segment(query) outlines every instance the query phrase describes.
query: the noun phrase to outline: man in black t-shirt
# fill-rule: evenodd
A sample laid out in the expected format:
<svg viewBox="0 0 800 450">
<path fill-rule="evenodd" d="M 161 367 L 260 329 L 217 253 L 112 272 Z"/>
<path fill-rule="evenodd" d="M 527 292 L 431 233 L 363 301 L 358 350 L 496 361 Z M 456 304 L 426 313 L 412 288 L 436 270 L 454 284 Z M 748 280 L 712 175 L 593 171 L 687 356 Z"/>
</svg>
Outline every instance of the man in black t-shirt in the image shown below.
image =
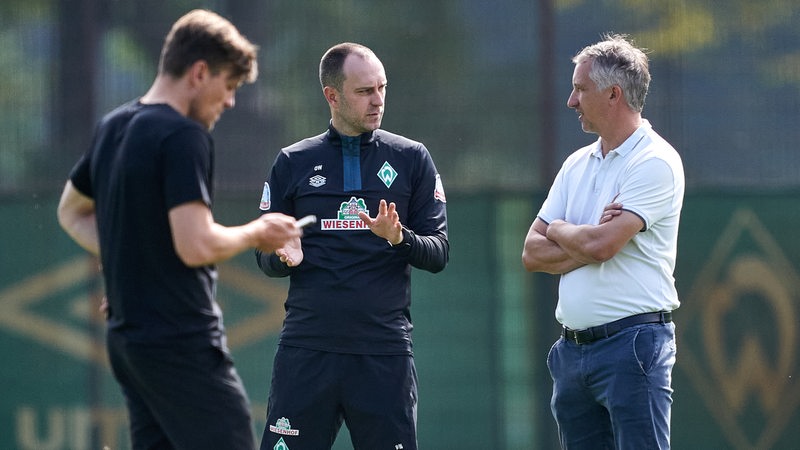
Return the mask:
<svg viewBox="0 0 800 450">
<path fill-rule="evenodd" d="M 126 398 L 133 448 L 228 449 L 251 450 L 255 447 L 248 398 L 229 355 L 220 310 L 216 302 L 216 264 L 250 247 L 270 252 L 301 236 L 294 219 L 282 214 L 269 214 L 241 226 L 227 227 L 217 224 L 212 216 L 214 147 L 209 132 L 224 110 L 233 106 L 235 93 L 242 83 L 254 81 L 257 75 L 256 49 L 229 21 L 209 11 L 194 10 L 177 21 L 166 38 L 156 79 L 145 95 L 112 111 L 99 122 L 90 148 L 72 169 L 58 208 L 58 220 L 70 236 L 89 252 L 100 256 L 106 288 L 108 325 L 107 344 L 112 370 Z"/>
</svg>

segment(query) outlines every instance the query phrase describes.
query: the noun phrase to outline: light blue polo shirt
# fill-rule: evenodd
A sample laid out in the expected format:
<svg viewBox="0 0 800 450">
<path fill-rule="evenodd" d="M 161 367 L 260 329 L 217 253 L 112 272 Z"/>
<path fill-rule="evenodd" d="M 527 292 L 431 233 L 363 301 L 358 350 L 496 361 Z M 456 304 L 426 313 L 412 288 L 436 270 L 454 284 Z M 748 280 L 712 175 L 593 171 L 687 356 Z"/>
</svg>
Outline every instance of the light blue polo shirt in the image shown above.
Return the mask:
<svg viewBox="0 0 800 450">
<path fill-rule="evenodd" d="M 680 305 L 673 276 L 676 258 L 679 221 L 684 195 L 684 173 L 680 157 L 673 147 L 655 132 L 647 120 L 642 120 L 641 126 L 621 145 L 603 157 L 600 140 L 571 154 L 563 164 L 537 216 L 547 223 L 560 219 L 573 224 L 598 224 L 604 207 L 616 196 L 624 209 L 638 215 L 644 221 L 644 227 L 611 259 L 602 263 L 590 264 L 561 275 L 556 318 L 562 324 L 572 329 L 582 329 L 606 323 L 635 314 L 675 309 Z"/>
</svg>

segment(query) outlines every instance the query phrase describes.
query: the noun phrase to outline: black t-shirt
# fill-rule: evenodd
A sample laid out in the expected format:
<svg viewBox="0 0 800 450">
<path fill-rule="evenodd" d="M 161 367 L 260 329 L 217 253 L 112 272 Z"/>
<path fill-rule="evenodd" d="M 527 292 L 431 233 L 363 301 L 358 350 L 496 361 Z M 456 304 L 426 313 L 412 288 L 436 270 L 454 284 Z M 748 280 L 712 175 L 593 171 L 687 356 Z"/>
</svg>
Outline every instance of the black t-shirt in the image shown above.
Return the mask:
<svg viewBox="0 0 800 450">
<path fill-rule="evenodd" d="M 215 266 L 191 268 L 182 263 L 174 249 L 168 215 L 170 208 L 192 201 L 201 201 L 210 207 L 212 202 L 213 142 L 209 133 L 199 124 L 183 116 L 166 104 L 144 105 L 135 101 L 121 106 L 104 117 L 98 126 L 90 149 L 75 166 L 70 175 L 71 182 L 81 192 L 95 200 L 102 263 L 109 308 L 109 331 L 122 334 L 132 341 L 149 343 L 180 339 L 184 343 L 211 341 L 214 345 L 224 345 L 220 311 L 214 299 L 217 275 Z"/>
</svg>

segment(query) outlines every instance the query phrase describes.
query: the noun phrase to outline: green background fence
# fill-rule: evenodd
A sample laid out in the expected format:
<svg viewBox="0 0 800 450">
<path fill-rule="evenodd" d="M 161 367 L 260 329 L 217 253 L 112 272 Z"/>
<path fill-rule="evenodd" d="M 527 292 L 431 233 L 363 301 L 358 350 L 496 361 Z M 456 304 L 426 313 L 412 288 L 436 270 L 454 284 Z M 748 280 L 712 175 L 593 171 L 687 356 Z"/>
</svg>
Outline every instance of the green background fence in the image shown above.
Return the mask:
<svg viewBox="0 0 800 450">
<path fill-rule="evenodd" d="M 687 196 L 680 236 L 677 281 L 683 305 L 676 314 L 679 348 L 674 378 L 673 448 L 789 449 L 800 439 L 800 387 L 798 383 L 798 315 L 800 238 L 785 225 L 800 221 L 798 195 L 739 195 L 714 193 Z M 555 303 L 555 277 L 524 273 L 520 262 L 521 244 L 542 197 L 521 192 L 448 195 L 452 262 L 444 272 L 435 275 L 415 271 L 413 309 L 415 348 L 420 380 L 419 445 L 426 449 L 555 449 L 555 427 L 549 412 L 550 381 L 544 364 L 546 352 L 559 333 L 552 313 Z M 103 326 L 95 311 L 102 291 L 93 262 L 59 230 L 55 220 L 55 197 L 0 202 L 0 227 L 3 233 L 3 250 L 0 256 L 0 378 L 0 449 L 127 449 L 126 415 L 121 397 L 109 371 L 102 341 Z M 232 352 L 253 404 L 256 434 L 261 435 L 270 372 L 286 284 L 260 275 L 249 253 L 221 265 L 219 298 L 224 310 Z M 247 198 L 218 198 L 215 214 L 222 223 L 235 224 L 256 214 L 257 192 Z M 349 448 L 349 440 L 343 428 L 335 448 Z"/>
</svg>

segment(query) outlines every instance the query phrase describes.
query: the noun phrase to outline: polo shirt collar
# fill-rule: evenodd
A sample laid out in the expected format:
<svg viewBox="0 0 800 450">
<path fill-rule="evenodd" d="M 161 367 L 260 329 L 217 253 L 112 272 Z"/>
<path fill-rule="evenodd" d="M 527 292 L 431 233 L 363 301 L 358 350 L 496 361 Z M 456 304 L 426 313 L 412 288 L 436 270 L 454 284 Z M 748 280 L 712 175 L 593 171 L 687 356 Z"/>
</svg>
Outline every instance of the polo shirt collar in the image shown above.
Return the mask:
<svg viewBox="0 0 800 450">
<path fill-rule="evenodd" d="M 652 128 L 652 126 L 647 119 L 642 119 L 640 125 L 621 145 L 616 148 L 611 150 L 608 155 L 615 153 L 620 156 L 624 157 L 631 153 L 637 146 L 637 145 Z M 599 138 L 595 144 L 595 149 L 591 152 L 591 156 L 603 159 L 601 141 Z"/>
</svg>

